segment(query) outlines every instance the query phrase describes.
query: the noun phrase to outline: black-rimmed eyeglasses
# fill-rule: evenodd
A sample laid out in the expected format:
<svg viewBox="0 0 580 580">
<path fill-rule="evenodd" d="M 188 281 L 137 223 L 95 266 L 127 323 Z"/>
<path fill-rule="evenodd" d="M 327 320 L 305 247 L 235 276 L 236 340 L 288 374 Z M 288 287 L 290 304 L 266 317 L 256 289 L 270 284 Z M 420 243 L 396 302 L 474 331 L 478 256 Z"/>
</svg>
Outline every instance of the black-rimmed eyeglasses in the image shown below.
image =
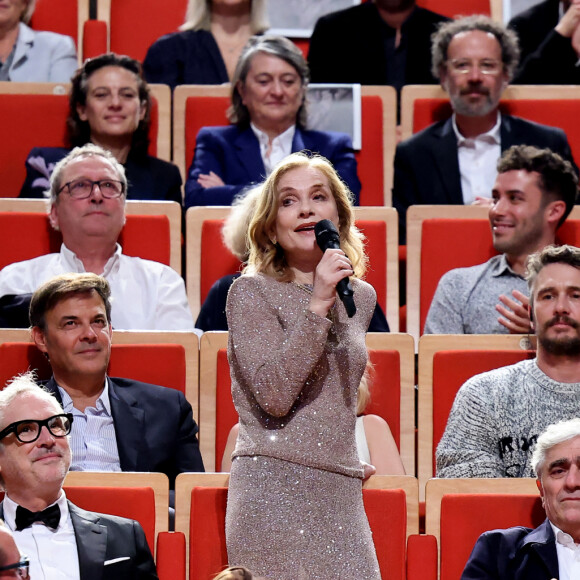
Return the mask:
<svg viewBox="0 0 580 580">
<path fill-rule="evenodd" d="M 27 580 L 30 578 L 29 573 L 29 559 L 25 556 L 21 556 L 21 560 L 17 563 L 5 566 L 0 567 L 0 572 L 14 570 L 17 576 L 22 579 Z"/>
<path fill-rule="evenodd" d="M 125 190 L 125 186 L 123 182 L 116 180 L 107 179 L 94 181 L 87 179 L 78 179 L 69 182 L 63 185 L 58 192 L 60 194 L 65 188 L 73 199 L 85 199 L 91 196 L 95 186 L 97 184 L 103 197 L 108 199 L 121 197 Z"/>
<path fill-rule="evenodd" d="M 0 432 L 0 440 L 4 439 L 9 433 L 14 433 L 18 441 L 22 443 L 30 443 L 35 441 L 39 438 L 43 425 L 55 437 L 65 437 L 70 433 L 73 420 L 73 416 L 70 412 L 66 414 L 61 414 L 50 417 L 44 420 L 23 420 L 12 423 Z"/>
</svg>

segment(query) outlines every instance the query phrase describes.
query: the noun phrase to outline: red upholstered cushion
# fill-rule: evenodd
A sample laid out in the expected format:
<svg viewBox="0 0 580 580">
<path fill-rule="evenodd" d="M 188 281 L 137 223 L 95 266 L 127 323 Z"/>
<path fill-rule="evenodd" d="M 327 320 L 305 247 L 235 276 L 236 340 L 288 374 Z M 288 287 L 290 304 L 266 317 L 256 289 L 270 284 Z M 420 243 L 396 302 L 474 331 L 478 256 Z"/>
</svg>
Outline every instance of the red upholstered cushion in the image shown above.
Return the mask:
<svg viewBox="0 0 580 580">
<path fill-rule="evenodd" d="M 363 499 L 366 513 L 373 536 L 374 543 L 381 572 L 382 580 L 404 580 L 405 576 L 406 528 L 407 523 L 406 504 L 406 496 L 404 491 L 400 489 L 391 490 L 381 489 L 363 489 Z"/>
<path fill-rule="evenodd" d="M 226 349 L 220 349 L 217 356 L 217 374 L 216 397 L 216 470 L 220 471 L 223 454 L 230 429 L 238 422 L 239 418 L 234 406 L 231 393 L 231 381 Z"/>
<path fill-rule="evenodd" d="M 62 240 L 61 234 L 51 228 L 46 214 L 33 212 L 0 212 L 0 269 L 12 263 L 59 251 Z M 118 241 L 122 245 L 124 254 L 160 262 L 169 265 L 170 259 L 170 226 L 168 218 L 163 215 L 127 215 L 127 221 Z M 13 240 L 19 240 L 16 245 Z"/>
<path fill-rule="evenodd" d="M 108 32 L 107 23 L 103 21 L 89 20 L 84 23 L 83 30 L 83 59 L 94 58 L 102 54 L 107 52 L 107 38 Z"/>
<path fill-rule="evenodd" d="M 78 46 L 78 0 L 39 0 L 36 5 L 35 9 L 29 24 L 34 30 L 54 32 L 72 37 Z"/>
<path fill-rule="evenodd" d="M 545 518 L 545 513 L 541 505 L 540 497 L 535 495 L 499 494 L 449 494 L 442 497 L 441 508 L 440 537 L 441 577 L 447 580 L 459 580 L 477 538 L 485 531 L 519 525 L 533 528 L 538 526 Z"/>
<path fill-rule="evenodd" d="M 455 18 L 459 15 L 482 14 L 490 16 L 491 14 L 490 0 L 470 0 L 468 3 L 463 0 L 420 0 L 416 3 L 422 7 L 446 16 L 451 18 Z"/>
<path fill-rule="evenodd" d="M 375 414 L 381 416 L 388 423 L 396 444 L 400 447 L 400 353 L 394 350 L 390 351 L 372 350 L 368 351 L 374 367 L 373 379 L 371 386 L 371 401 L 365 410 L 365 414 Z"/>
<path fill-rule="evenodd" d="M 221 487 L 196 487 L 192 489 L 191 500 L 190 523 L 190 544 L 189 548 L 190 564 L 189 580 L 205 580 L 211 578 L 227 565 L 227 555 L 225 539 L 225 517 L 227 498 L 227 488 Z"/>
<path fill-rule="evenodd" d="M 433 468 L 435 472 L 435 450 L 444 432 L 452 405 L 457 392 L 464 382 L 473 376 L 487 371 L 516 363 L 523 360 L 535 357 L 535 353 L 531 351 L 517 350 L 453 350 L 436 352 L 433 358 Z"/>
<path fill-rule="evenodd" d="M 203 303 L 213 283 L 222 277 L 229 274 L 233 274 L 240 271 L 241 267 L 240 261 L 227 249 L 222 240 L 221 230 L 224 220 L 204 220 L 202 227 L 201 238 L 202 240 L 200 286 L 201 296 L 201 303 Z"/>
<path fill-rule="evenodd" d="M 230 104 L 230 97 L 189 97 L 186 101 L 185 119 L 186 129 L 185 141 L 186 161 L 186 168 L 189 168 L 193 159 L 197 135 L 200 129 L 207 126 L 225 126 L 229 125 L 229 120 L 227 119 L 226 112 Z"/>
<path fill-rule="evenodd" d="M 356 225 L 366 237 L 366 250 L 369 260 L 369 266 L 364 279 L 373 286 L 377 294 L 377 298 L 378 302 L 385 312 L 387 298 L 386 277 L 387 250 L 386 243 L 387 230 L 385 222 L 377 220 L 356 220 Z"/>
<path fill-rule="evenodd" d="M 163 35 L 177 31 L 178 27 L 185 21 L 185 16 L 187 0 L 164 0 L 163 9 L 159 10 L 159 5 L 157 0 L 150 1 L 138 0 L 111 1 L 110 30 L 110 50 L 119 54 L 125 54 L 142 62 L 150 45 Z M 138 32 L 135 27 L 136 19 L 138 19 Z"/>
<path fill-rule="evenodd" d="M 178 344 L 134 344 L 130 345 L 113 345 L 109 371 L 109 375 L 133 379 L 173 388 L 185 393 L 185 354 L 183 346 Z M 39 379 L 49 379 L 52 373 L 47 360 L 34 344 L 25 342 L 8 342 L 0 344 L 0 387 L 4 386 L 9 379 L 29 369 L 35 370 Z"/>
<path fill-rule="evenodd" d="M 78 506 L 86 510 L 138 520 L 145 532 L 148 544 L 153 554 L 155 547 L 155 495 L 153 489 L 149 487 L 101 487 L 65 486 L 65 492 L 68 499 Z"/>
<path fill-rule="evenodd" d="M 485 262 L 497 253 L 493 247 L 489 222 L 483 219 L 428 219 L 423 221 L 422 229 L 421 256 L 420 329 L 423 329 L 429 308 L 438 283 L 443 274 L 454 268 L 471 266 Z M 444 248 L 453 248 L 453 252 L 440 251 Z"/>
<path fill-rule="evenodd" d="M 113 344 L 109 370 L 109 375 L 127 378 L 164 386 L 178 390 L 185 394 L 186 380 L 185 348 L 180 344 Z"/>
<path fill-rule="evenodd" d="M 361 150 L 355 153 L 358 165 L 357 172 L 362 186 L 360 200 L 360 206 L 384 206 L 383 144 L 383 117 L 382 102 L 379 96 L 361 96 L 361 118 L 362 146 Z"/>
</svg>

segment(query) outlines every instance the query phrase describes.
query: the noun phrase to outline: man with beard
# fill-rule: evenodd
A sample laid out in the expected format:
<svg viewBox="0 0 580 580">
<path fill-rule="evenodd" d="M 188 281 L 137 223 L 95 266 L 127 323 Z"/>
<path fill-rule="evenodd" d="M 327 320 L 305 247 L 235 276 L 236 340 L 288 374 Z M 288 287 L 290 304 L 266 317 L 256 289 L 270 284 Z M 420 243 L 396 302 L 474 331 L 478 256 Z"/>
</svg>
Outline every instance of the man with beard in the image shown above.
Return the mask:
<svg viewBox="0 0 580 580">
<path fill-rule="evenodd" d="M 527 278 L 530 294 L 530 319 L 538 341 L 536 358 L 478 375 L 467 381 L 458 392 L 449 417 L 445 432 L 437 447 L 437 477 L 533 477 L 531 454 L 539 434 L 550 424 L 577 417 L 580 409 L 580 249 L 565 245 L 560 247 L 550 246 L 529 257 Z"/>
<path fill-rule="evenodd" d="M 483 264 L 449 271 L 440 280 L 427 317 L 424 332 L 432 334 L 473 334 L 526 333 L 530 331 L 526 282 L 524 278 L 528 256 L 555 242 L 556 232 L 573 208 L 577 194 L 577 178 L 571 164 L 550 150 L 521 145 L 511 147 L 501 157 L 497 166 L 498 174 L 492 192 L 492 203 L 489 212 L 489 217 L 494 247 L 500 253 Z"/>
<path fill-rule="evenodd" d="M 573 163 L 570 147 L 564 131 L 500 113 L 498 108 L 501 95 L 511 79 L 518 63 L 519 53 L 516 36 L 512 31 L 484 16 L 476 15 L 443 24 L 433 37 L 432 48 L 433 71 L 450 97 L 453 114 L 451 118 L 436 123 L 397 145 L 394 166 L 393 204 L 399 212 L 400 243 L 406 243 L 406 212 L 408 207 L 415 204 L 466 204 L 487 202 L 496 176 L 496 164 L 502 152 L 513 145 L 524 144 L 550 149 Z"/>
<path fill-rule="evenodd" d="M 430 38 L 439 23 L 450 19 L 415 5 L 415 0 L 376 0 L 330 14 L 319 19 L 311 36 L 308 58 L 312 82 L 357 83 L 365 85 L 392 85 L 399 91 L 406 84 L 429 84 L 437 82 L 431 71 Z"/>
</svg>

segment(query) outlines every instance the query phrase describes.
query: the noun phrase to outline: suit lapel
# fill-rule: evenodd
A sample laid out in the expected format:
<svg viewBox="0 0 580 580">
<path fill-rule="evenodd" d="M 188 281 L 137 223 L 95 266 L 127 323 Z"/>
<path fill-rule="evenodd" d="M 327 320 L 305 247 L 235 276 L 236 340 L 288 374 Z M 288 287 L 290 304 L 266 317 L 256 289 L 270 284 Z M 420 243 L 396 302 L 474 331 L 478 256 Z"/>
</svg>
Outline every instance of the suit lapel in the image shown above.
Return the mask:
<svg viewBox="0 0 580 580">
<path fill-rule="evenodd" d="M 107 527 L 98 524 L 100 518 L 96 514 L 80 509 L 69 501 L 68 504 L 74 530 L 76 540 L 79 563 L 80 577 L 84 580 L 101 580 L 103 576 L 103 564 L 106 559 L 107 535 Z"/>
<path fill-rule="evenodd" d="M 437 130 L 434 133 L 436 141 L 432 150 L 435 160 L 435 164 L 441 180 L 446 197 L 446 199 L 439 202 L 449 204 L 463 204 L 458 154 L 457 138 L 453 129 L 451 117 Z"/>
<path fill-rule="evenodd" d="M 301 151 L 305 149 L 309 149 L 305 143 L 304 139 L 304 135 L 302 131 L 299 127 L 296 127 L 292 143 L 292 150 L 291 148 L 292 153 Z"/>
<path fill-rule="evenodd" d="M 109 394 L 120 462 L 121 471 L 143 471 L 140 467 L 142 453 L 144 453 L 144 439 L 143 435 L 144 429 L 144 411 L 139 406 L 138 400 L 126 389 L 118 386 L 109 377 Z"/>
<path fill-rule="evenodd" d="M 234 146 L 241 165 L 246 168 L 248 175 L 252 176 L 259 175 L 261 180 L 266 178 L 265 168 L 263 163 L 258 140 L 250 126 L 248 128 L 239 132 L 234 141 Z"/>
<path fill-rule="evenodd" d="M 529 580 L 549 578 L 559 578 L 559 569 L 554 534 L 548 519 L 547 519 L 539 526 L 527 535 L 523 544 L 522 548 L 528 547 L 528 549 L 536 554 L 537 558 L 542 564 L 545 569 L 544 571 L 537 569 L 534 573 L 530 570 Z"/>
</svg>

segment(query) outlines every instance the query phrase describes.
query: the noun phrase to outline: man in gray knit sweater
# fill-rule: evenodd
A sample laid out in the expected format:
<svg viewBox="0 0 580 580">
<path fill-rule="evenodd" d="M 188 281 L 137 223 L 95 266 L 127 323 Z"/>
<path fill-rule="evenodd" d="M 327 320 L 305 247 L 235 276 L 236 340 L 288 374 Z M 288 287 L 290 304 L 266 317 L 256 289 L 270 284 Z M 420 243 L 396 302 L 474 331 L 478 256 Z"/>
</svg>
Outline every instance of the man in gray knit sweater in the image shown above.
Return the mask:
<svg viewBox="0 0 580 580">
<path fill-rule="evenodd" d="M 437 447 L 437 477 L 534 477 L 530 461 L 533 447 L 539 434 L 550 424 L 580 416 L 580 249 L 570 246 L 549 246 L 529 257 L 527 278 L 530 292 L 530 321 L 538 339 L 537 358 L 475 376 L 462 386 L 457 394 L 443 437 Z"/>
</svg>

